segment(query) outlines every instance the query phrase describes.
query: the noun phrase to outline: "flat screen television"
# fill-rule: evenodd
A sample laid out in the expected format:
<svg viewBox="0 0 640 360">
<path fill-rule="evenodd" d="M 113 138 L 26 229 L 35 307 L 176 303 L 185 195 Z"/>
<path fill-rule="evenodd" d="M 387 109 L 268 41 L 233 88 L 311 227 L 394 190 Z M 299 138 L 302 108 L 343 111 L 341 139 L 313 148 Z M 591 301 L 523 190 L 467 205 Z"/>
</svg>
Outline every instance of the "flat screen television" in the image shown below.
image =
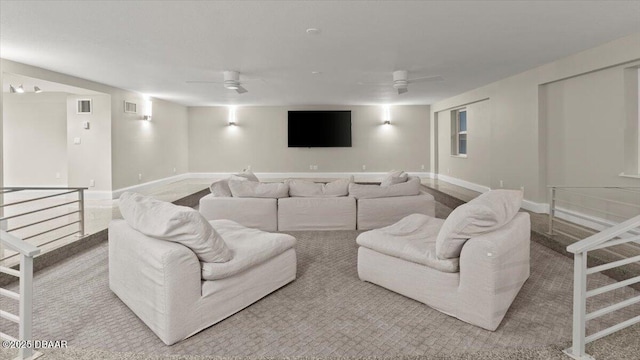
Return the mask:
<svg viewBox="0 0 640 360">
<path fill-rule="evenodd" d="M 351 132 L 351 111 L 288 111 L 288 147 L 352 147 Z"/>
</svg>

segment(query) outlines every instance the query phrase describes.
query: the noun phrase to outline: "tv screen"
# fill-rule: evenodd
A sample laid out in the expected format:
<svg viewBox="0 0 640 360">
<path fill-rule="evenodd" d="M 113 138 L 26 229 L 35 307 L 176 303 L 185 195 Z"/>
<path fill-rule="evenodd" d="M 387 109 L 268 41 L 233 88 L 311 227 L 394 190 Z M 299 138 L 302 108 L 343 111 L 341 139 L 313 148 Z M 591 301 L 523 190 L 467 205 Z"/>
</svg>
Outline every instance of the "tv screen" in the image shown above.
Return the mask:
<svg viewBox="0 0 640 360">
<path fill-rule="evenodd" d="M 351 134 L 351 111 L 288 111 L 288 147 L 352 147 Z"/>
</svg>

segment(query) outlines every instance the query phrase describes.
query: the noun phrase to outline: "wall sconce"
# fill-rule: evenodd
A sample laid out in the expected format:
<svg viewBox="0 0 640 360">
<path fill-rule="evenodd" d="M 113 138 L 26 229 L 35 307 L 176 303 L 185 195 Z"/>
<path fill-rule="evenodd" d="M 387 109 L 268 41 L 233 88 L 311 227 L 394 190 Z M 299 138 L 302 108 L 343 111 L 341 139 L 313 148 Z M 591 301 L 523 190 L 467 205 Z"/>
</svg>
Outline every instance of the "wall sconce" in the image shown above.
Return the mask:
<svg viewBox="0 0 640 360">
<path fill-rule="evenodd" d="M 9 87 L 9 92 L 12 93 L 23 93 L 25 92 L 22 83 L 20 86 L 16 87 L 10 84 Z"/>
<path fill-rule="evenodd" d="M 34 92 L 37 93 L 41 93 L 42 91 L 38 86 L 34 86 Z"/>
<path fill-rule="evenodd" d="M 385 125 L 390 125 L 391 123 L 390 107 L 387 105 L 388 106 L 383 106 L 383 113 L 382 118 L 384 126 Z"/>
<path fill-rule="evenodd" d="M 231 126 L 236 126 L 236 108 L 234 107 L 229 107 L 228 112 L 228 125 Z"/>
<path fill-rule="evenodd" d="M 152 101 L 150 100 L 146 100 L 145 103 L 145 107 L 144 112 L 143 119 L 147 121 L 151 121 L 152 117 Z"/>
</svg>

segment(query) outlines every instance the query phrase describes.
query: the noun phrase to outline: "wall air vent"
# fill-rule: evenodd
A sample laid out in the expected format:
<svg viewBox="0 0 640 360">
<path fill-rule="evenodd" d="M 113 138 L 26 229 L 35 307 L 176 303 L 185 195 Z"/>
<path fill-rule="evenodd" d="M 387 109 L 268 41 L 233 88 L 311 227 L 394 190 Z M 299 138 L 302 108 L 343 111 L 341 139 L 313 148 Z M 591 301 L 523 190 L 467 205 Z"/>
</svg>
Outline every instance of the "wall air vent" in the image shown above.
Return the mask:
<svg viewBox="0 0 640 360">
<path fill-rule="evenodd" d="M 92 100 L 90 99 L 78 99 L 77 102 L 77 114 L 91 114 L 92 112 Z"/>
<path fill-rule="evenodd" d="M 124 100 L 124 112 L 126 113 L 137 114 L 137 103 Z"/>
</svg>

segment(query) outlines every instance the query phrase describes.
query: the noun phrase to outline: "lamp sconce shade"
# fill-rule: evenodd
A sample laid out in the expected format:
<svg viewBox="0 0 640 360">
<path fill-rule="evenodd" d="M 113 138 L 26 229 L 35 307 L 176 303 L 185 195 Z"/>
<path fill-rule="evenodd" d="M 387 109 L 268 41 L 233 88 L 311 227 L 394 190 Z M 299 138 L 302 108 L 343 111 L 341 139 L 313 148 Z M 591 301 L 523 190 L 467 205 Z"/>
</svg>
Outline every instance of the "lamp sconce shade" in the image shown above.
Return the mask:
<svg viewBox="0 0 640 360">
<path fill-rule="evenodd" d="M 152 108 L 153 104 L 151 100 L 146 100 L 145 102 L 145 106 L 144 110 L 143 119 L 147 121 L 151 121 L 152 117 Z"/>
</svg>

